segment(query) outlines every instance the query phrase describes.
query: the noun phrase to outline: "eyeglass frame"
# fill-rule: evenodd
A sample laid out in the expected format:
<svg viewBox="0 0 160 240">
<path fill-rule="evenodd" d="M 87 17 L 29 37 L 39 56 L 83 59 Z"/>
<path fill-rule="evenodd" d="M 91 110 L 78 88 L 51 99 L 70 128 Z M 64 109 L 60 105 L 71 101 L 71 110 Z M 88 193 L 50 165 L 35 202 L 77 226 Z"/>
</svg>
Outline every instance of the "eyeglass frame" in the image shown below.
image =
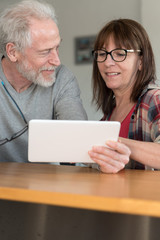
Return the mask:
<svg viewBox="0 0 160 240">
<path fill-rule="evenodd" d="M 142 53 L 142 51 L 141 50 L 137 50 L 131 49 L 129 50 L 121 48 L 117 48 L 115 49 L 114 49 L 109 52 L 104 49 L 102 49 L 92 50 L 92 55 L 95 61 L 101 63 L 106 61 L 108 54 L 110 55 L 113 61 L 118 62 L 122 62 L 126 59 L 127 55 L 127 53 L 131 53 L 136 52 Z M 112 52 L 116 50 L 123 50 L 125 52 L 125 56 L 123 60 L 119 61 L 115 60 L 113 56 L 112 57 Z M 98 61 L 95 59 L 95 55 L 94 55 L 96 51 L 101 51 L 105 52 L 106 55 L 104 60 L 102 61 Z"/>
<path fill-rule="evenodd" d="M 5 143 L 10 142 L 19 137 L 23 134 L 28 130 L 28 124 L 26 119 L 23 113 L 18 105 L 14 99 L 9 92 L 5 85 L 3 81 L 1 79 L 1 83 L 4 89 L 8 95 L 14 103 L 15 104 L 17 108 L 20 113 L 20 114 L 24 121 L 26 125 L 24 128 L 19 131 L 15 133 L 8 139 L 9 138 L 1 139 L 0 142 L 0 146 L 4 145 Z"/>
</svg>

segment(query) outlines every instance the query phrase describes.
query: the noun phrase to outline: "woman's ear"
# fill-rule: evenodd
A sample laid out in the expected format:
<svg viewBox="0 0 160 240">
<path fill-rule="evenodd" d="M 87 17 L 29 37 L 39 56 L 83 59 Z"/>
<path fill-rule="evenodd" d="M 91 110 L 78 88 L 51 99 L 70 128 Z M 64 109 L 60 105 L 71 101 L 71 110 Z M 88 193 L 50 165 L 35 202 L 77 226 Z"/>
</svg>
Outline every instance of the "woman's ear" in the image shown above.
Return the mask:
<svg viewBox="0 0 160 240">
<path fill-rule="evenodd" d="M 142 70 L 143 62 L 143 60 L 142 55 L 139 60 L 139 68 L 138 68 L 140 72 Z"/>
<path fill-rule="evenodd" d="M 14 43 L 7 43 L 6 47 L 6 51 L 7 55 L 10 60 L 10 61 L 15 62 L 17 61 L 18 52 L 17 51 Z"/>
</svg>

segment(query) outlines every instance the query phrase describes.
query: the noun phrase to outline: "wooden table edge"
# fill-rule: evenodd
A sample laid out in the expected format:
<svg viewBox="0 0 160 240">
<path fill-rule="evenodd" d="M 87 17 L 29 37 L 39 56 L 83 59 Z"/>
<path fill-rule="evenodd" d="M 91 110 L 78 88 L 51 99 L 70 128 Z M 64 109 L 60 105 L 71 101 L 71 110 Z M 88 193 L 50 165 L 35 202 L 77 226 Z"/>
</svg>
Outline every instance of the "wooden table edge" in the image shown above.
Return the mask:
<svg viewBox="0 0 160 240">
<path fill-rule="evenodd" d="M 160 217 L 160 201 L 131 198 L 115 198 L 96 196 L 85 195 L 59 192 L 52 192 L 42 191 L 30 189 L 26 189 L 1 187 L 0 190 L 0 199 L 3 200 L 17 201 L 31 203 L 51 205 L 83 209 L 93 210 L 97 211 L 110 212 L 126 214 L 141 215 L 155 217 Z"/>
</svg>

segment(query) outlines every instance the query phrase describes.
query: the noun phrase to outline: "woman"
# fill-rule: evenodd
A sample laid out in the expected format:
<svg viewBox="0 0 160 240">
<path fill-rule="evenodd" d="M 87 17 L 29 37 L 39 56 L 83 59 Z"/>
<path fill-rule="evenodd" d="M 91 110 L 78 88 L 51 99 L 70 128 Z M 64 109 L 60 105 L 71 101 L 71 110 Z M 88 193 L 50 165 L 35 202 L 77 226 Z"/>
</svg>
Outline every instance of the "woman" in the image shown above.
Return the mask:
<svg viewBox="0 0 160 240">
<path fill-rule="evenodd" d="M 99 33 L 96 40 L 93 53 L 94 60 L 93 67 L 93 99 L 97 105 L 98 109 L 101 109 L 104 115 L 102 120 L 117 121 L 121 122 L 121 126 L 119 142 L 108 142 L 107 144 L 112 150 L 105 147 L 94 146 L 89 153 L 90 157 L 97 163 L 102 171 L 108 173 L 114 173 L 119 171 L 124 168 L 139 169 L 160 169 L 160 88 L 155 83 L 156 78 L 155 73 L 155 63 L 152 48 L 147 34 L 143 27 L 134 20 L 126 19 L 120 19 L 109 22 Z"/>
</svg>

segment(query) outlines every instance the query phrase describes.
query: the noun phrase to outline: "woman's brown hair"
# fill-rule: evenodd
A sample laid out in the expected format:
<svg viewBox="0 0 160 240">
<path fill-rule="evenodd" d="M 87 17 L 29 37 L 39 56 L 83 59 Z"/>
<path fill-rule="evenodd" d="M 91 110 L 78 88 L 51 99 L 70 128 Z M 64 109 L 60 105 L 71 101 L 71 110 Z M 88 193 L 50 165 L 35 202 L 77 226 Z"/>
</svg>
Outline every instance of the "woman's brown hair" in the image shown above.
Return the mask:
<svg viewBox="0 0 160 240">
<path fill-rule="evenodd" d="M 120 19 L 111 21 L 104 26 L 97 36 L 94 47 L 94 50 L 101 49 L 105 43 L 106 47 L 110 37 L 112 36 L 115 44 L 117 48 L 121 48 L 132 49 L 137 50 L 137 49 L 141 50 L 142 62 L 142 70 L 137 72 L 137 78 L 130 97 L 131 101 L 136 102 L 141 94 L 143 90 L 151 81 L 155 81 L 156 77 L 155 70 L 155 63 L 154 56 L 151 45 L 148 35 L 142 25 L 135 21 L 130 19 Z M 98 66 L 96 61 L 94 59 L 93 66 L 93 73 L 92 77 L 93 81 L 92 83 L 93 87 L 93 102 L 95 102 L 97 106 L 97 109 L 101 109 L 104 114 L 109 114 L 112 110 L 115 104 L 113 95 L 113 91 L 107 87 L 99 71 Z"/>
</svg>

